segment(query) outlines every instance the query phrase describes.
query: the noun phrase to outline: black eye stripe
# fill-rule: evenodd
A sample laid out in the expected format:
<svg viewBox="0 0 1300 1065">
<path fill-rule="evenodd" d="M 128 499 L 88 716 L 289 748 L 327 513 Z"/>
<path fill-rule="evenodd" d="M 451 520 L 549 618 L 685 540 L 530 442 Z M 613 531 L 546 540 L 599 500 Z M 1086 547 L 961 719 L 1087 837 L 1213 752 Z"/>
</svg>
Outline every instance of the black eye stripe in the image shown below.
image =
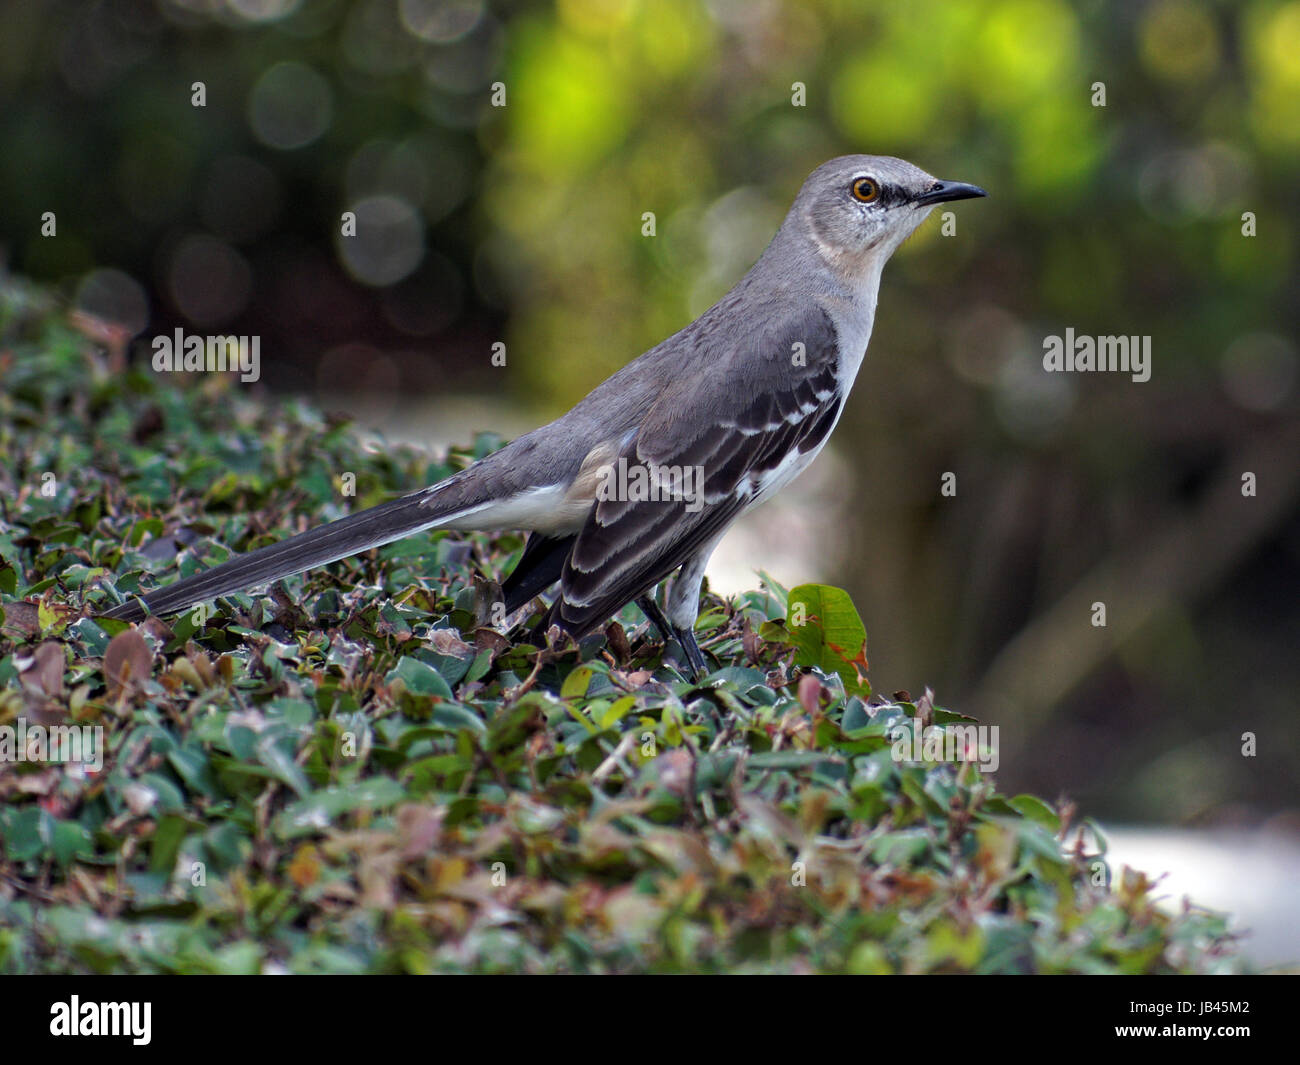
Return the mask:
<svg viewBox="0 0 1300 1065">
<path fill-rule="evenodd" d="M 851 179 L 848 189 L 848 195 L 850 200 L 857 205 L 881 208 L 888 208 L 911 202 L 911 196 L 897 187 L 889 185 L 869 175 L 857 175 Z M 854 193 L 854 186 L 865 178 L 874 182 L 878 190 L 876 197 L 868 201 L 859 200 Z"/>
</svg>

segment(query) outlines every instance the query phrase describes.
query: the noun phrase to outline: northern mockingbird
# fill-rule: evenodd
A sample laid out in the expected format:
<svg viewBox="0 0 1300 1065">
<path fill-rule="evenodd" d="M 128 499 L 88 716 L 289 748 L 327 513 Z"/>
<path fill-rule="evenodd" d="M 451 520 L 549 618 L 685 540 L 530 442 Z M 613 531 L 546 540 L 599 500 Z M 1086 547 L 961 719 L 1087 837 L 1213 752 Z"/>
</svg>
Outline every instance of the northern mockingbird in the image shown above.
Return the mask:
<svg viewBox="0 0 1300 1065">
<path fill-rule="evenodd" d="M 509 614 L 559 582 L 547 620 L 577 639 L 591 632 L 633 600 L 664 633 L 676 636 L 697 675 L 706 667 L 693 634 L 705 565 L 719 540 L 740 514 L 764 500 L 810 465 L 839 419 L 871 336 L 882 269 L 891 255 L 938 203 L 987 195 L 974 185 L 942 181 L 897 158 L 856 155 L 832 159 L 810 174 L 769 246 L 739 283 L 696 320 L 614 374 L 564 415 L 433 486 L 249 553 L 113 608 L 104 616 L 139 621 L 148 611 L 163 614 L 335 561 L 426 529 L 529 531 L 522 557 L 501 588 Z M 649 593 L 676 570 L 661 612 Z"/>
</svg>

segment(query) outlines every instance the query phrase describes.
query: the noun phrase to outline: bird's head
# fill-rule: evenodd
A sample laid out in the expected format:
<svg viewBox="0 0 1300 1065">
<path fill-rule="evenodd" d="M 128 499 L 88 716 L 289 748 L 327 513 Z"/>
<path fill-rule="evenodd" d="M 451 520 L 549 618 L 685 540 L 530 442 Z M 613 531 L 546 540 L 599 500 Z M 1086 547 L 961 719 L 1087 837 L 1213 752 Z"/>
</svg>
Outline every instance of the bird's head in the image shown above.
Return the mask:
<svg viewBox="0 0 1300 1065">
<path fill-rule="evenodd" d="M 840 272 L 855 274 L 870 263 L 882 263 L 922 223 L 937 203 L 988 195 L 983 189 L 959 182 L 940 180 L 902 159 L 882 156 L 853 155 L 835 158 L 817 168 L 805 182 L 791 210 L 791 221 L 805 228 L 818 251 Z"/>
</svg>

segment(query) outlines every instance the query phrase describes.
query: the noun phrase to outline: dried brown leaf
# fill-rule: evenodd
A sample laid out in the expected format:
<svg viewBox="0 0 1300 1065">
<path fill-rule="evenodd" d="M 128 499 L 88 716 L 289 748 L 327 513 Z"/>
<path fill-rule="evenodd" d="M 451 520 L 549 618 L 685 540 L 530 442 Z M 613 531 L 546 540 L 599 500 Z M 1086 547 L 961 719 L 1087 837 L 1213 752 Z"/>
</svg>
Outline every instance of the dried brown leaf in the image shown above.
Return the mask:
<svg viewBox="0 0 1300 1065">
<path fill-rule="evenodd" d="M 110 698 L 115 698 L 134 682 L 148 676 L 152 669 L 153 653 L 140 631 L 134 627 L 120 633 L 110 641 L 104 656 L 104 671 Z"/>
<path fill-rule="evenodd" d="M 35 648 L 30 657 L 24 657 L 16 661 L 23 686 L 29 693 L 53 698 L 60 698 L 64 692 L 63 676 L 67 661 L 64 646 L 56 641 L 46 641 Z"/>
</svg>

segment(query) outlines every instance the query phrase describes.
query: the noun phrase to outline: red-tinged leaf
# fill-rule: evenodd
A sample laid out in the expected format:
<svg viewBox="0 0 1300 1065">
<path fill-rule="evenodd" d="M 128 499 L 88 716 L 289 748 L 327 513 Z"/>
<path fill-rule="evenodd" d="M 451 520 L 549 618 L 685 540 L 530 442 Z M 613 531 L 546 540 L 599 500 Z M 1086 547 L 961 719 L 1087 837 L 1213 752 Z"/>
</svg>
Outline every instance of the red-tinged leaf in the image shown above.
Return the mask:
<svg viewBox="0 0 1300 1065">
<path fill-rule="evenodd" d="M 799 703 L 808 714 L 812 715 L 819 709 L 822 686 L 820 681 L 814 674 L 806 674 L 798 681 L 797 695 Z"/>
<path fill-rule="evenodd" d="M 63 694 L 63 676 L 67 661 L 63 645 L 54 641 L 47 641 L 36 647 L 30 658 L 21 659 L 16 663 L 20 671 L 22 684 L 30 693 L 57 698 Z"/>
<path fill-rule="evenodd" d="M 131 628 L 120 633 L 109 642 L 104 654 L 104 671 L 110 698 L 115 698 L 133 683 L 149 675 L 152 667 L 153 653 L 137 628 Z"/>
</svg>

